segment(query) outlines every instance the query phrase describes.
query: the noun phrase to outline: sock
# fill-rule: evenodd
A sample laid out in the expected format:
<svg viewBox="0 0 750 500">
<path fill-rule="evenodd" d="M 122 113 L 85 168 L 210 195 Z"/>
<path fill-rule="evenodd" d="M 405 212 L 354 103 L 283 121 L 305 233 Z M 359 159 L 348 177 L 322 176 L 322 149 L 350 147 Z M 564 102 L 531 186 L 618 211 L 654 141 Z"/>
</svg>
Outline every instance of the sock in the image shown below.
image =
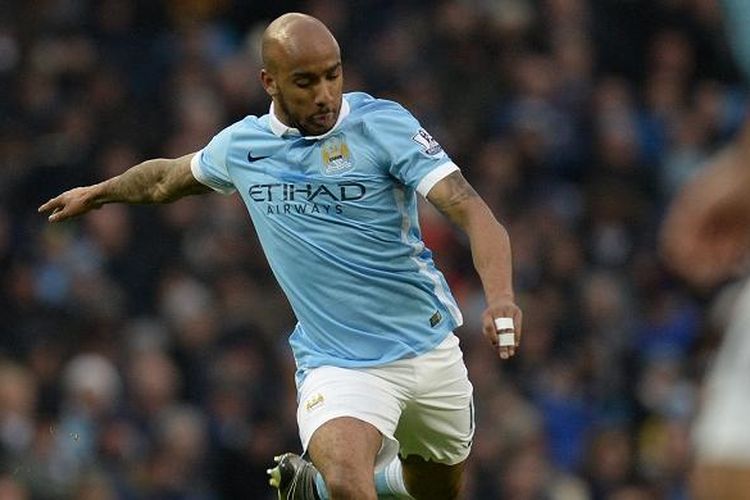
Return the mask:
<svg viewBox="0 0 750 500">
<path fill-rule="evenodd" d="M 318 496 L 320 500 L 329 500 L 329 498 L 323 477 L 319 472 L 316 472 L 315 477 L 315 483 L 317 491 Z"/>
<path fill-rule="evenodd" d="M 403 477 L 402 465 L 397 455 L 383 468 L 379 471 L 375 473 L 375 480 L 376 492 L 380 495 L 394 495 L 407 498 L 411 498 L 408 494 Z M 318 472 L 315 476 L 315 483 L 318 495 L 321 500 L 329 500 L 329 498 L 322 475 Z"/>
<path fill-rule="evenodd" d="M 402 465 L 398 456 L 395 456 L 386 466 L 379 471 L 375 473 L 375 479 L 376 491 L 380 494 L 384 494 L 395 495 L 401 497 L 410 498 L 404 482 Z"/>
</svg>

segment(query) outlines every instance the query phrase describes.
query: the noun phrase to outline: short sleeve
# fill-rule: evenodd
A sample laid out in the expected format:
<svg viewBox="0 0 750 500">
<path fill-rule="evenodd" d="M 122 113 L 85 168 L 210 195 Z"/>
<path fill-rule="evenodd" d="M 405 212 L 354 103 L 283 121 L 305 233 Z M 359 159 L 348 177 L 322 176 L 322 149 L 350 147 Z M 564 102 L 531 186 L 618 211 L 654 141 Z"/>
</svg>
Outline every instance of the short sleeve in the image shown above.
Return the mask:
<svg viewBox="0 0 750 500">
<path fill-rule="evenodd" d="M 389 172 L 394 177 L 426 197 L 432 187 L 439 181 L 454 171 L 459 170 L 439 144 L 420 124 L 414 116 L 405 109 L 395 103 L 389 103 L 385 109 L 374 111 L 368 122 L 368 128 L 374 139 L 384 150 Z"/>
<path fill-rule="evenodd" d="M 229 175 L 226 163 L 227 155 L 231 140 L 232 132 L 231 126 L 220 132 L 202 149 L 195 154 L 191 160 L 191 170 L 195 178 L 201 183 L 223 194 L 232 194 L 235 190 L 234 185 Z"/>
</svg>

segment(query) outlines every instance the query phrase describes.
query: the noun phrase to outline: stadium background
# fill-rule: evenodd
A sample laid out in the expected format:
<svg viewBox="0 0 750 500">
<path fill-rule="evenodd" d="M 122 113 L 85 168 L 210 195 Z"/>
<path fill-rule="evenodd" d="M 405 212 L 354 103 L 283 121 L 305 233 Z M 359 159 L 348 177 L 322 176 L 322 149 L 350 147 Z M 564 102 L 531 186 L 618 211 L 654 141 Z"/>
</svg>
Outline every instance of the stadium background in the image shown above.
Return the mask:
<svg viewBox="0 0 750 500">
<path fill-rule="evenodd" d="M 77 221 L 51 226 L 35 207 L 64 189 L 105 179 L 148 157 L 181 155 L 199 149 L 221 128 L 244 115 L 265 113 L 269 102 L 258 82 L 258 37 L 268 20 L 290 9 L 315 14 L 330 26 L 343 49 L 346 87 L 402 101 L 443 145 L 511 231 L 518 298 L 525 312 L 524 346 L 515 360 L 501 364 L 480 337 L 478 321 L 483 301 L 465 240 L 427 206 L 423 214 L 423 231 L 462 306 L 467 323 L 459 332 L 476 392 L 478 430 L 469 469 L 468 498 L 684 499 L 690 458 L 689 425 L 700 396 L 700 378 L 716 345 L 724 301 L 692 294 L 666 273 L 654 250 L 658 225 L 668 198 L 736 129 L 744 114 L 745 98 L 729 53 L 716 0 L 253 1 L 1 0 L 0 13 L 0 499 L 272 499 L 264 473 L 274 453 L 299 449 L 294 418 L 293 363 L 285 340 L 294 320 L 266 265 L 243 207 L 235 197 L 209 196 L 187 199 L 166 207 L 108 206 Z"/>
</svg>

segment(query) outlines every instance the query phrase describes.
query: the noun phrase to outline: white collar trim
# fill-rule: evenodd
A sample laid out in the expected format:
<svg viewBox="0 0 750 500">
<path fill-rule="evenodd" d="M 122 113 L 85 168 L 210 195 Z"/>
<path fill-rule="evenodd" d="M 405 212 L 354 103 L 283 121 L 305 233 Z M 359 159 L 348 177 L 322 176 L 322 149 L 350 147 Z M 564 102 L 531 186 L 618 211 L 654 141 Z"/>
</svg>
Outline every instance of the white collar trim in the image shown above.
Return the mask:
<svg viewBox="0 0 750 500">
<path fill-rule="evenodd" d="M 275 114 L 275 112 L 273 100 L 270 105 L 269 114 L 269 124 L 272 131 L 276 136 L 281 137 L 288 135 L 295 135 L 300 136 L 301 134 L 297 128 L 290 127 L 281 122 Z M 327 132 L 323 134 L 315 136 L 304 136 L 305 139 L 309 139 L 311 140 L 324 138 L 333 133 L 350 112 L 350 107 L 346 98 L 342 96 L 342 102 L 338 118 L 333 127 Z"/>
</svg>

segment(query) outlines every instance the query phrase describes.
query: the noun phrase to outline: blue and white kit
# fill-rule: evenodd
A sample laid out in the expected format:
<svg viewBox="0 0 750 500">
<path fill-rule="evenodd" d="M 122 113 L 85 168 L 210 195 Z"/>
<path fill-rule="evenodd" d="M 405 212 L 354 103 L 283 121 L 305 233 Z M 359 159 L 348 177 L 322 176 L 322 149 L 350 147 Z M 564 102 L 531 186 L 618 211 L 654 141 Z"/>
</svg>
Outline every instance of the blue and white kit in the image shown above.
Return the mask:
<svg viewBox="0 0 750 500">
<path fill-rule="evenodd" d="M 249 116 L 220 131 L 192 160 L 192 171 L 197 180 L 222 193 L 238 192 L 247 207 L 273 273 L 288 298 L 298 322 L 289 340 L 297 363 L 298 386 L 308 371 L 321 365 L 348 368 L 377 366 L 426 353 L 442 342 L 463 320 L 443 275 L 435 267 L 430 250 L 423 243 L 417 217 L 417 193 L 425 196 L 437 182 L 458 169 L 440 146 L 407 110 L 392 101 L 376 99 L 364 93 L 347 93 L 343 98 L 338 120 L 328 133 L 308 138 L 279 121 L 272 109 L 261 117 Z"/>
</svg>

